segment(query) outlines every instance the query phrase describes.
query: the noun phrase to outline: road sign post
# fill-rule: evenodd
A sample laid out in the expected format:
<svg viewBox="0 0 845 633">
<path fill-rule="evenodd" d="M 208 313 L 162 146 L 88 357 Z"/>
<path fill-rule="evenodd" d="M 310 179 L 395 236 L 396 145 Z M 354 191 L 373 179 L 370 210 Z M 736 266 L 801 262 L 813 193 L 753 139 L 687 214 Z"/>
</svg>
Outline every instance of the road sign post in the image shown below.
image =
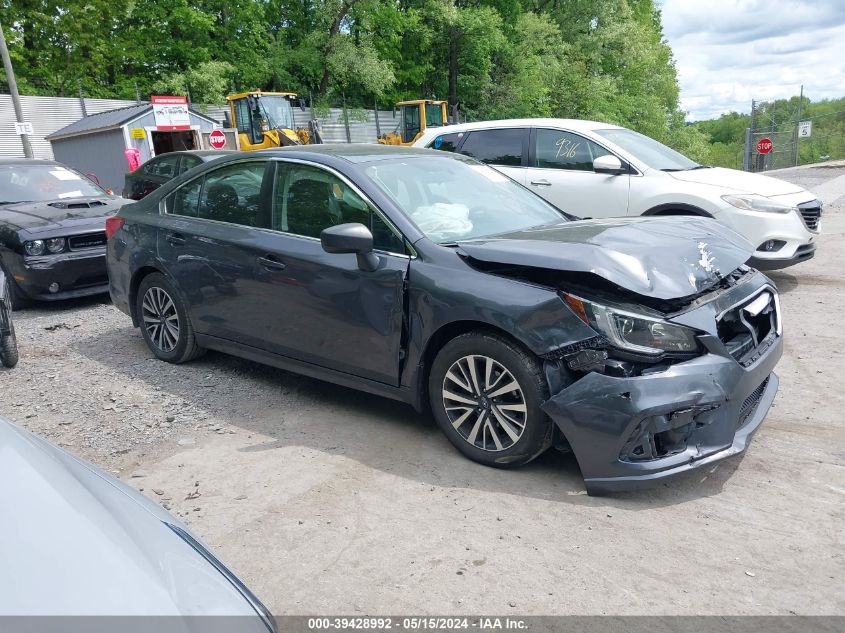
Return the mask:
<svg viewBox="0 0 845 633">
<path fill-rule="evenodd" d="M 15 77 L 4 34 L 1 23 L 0 25 L 0 56 L 2 59 L 8 85 L 17 121 L 16 126 L 16 132 L 18 124 L 29 126 L 29 131 L 17 132 L 20 136 L 25 158 L 33 158 L 33 153 L 28 134 L 32 134 L 31 124 L 26 123 L 25 124 Z"/>
<path fill-rule="evenodd" d="M 758 154 L 763 154 L 763 155 L 771 153 L 773 149 L 773 144 L 770 138 L 766 137 L 760 139 L 757 143 L 756 148 Z"/>
<path fill-rule="evenodd" d="M 226 135 L 221 131 L 215 128 L 209 135 L 209 143 L 213 149 L 221 149 L 225 147 L 226 141 Z"/>
</svg>

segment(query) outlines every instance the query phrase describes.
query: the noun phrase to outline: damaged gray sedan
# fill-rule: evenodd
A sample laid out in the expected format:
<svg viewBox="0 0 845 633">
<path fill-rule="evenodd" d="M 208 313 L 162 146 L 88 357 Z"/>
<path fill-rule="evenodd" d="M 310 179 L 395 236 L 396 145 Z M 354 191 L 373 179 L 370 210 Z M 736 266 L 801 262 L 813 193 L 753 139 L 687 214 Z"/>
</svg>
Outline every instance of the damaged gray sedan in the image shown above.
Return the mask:
<svg viewBox="0 0 845 633">
<path fill-rule="evenodd" d="M 779 382 L 773 370 L 783 350 L 777 290 L 764 275 L 744 265 L 754 248 L 741 237 L 712 219 L 685 217 L 575 220 L 496 171 L 463 156 L 408 148 L 322 145 L 236 155 L 210 163 L 167 184 L 137 204 L 125 206 L 107 225 L 110 289 L 115 305 L 131 316 L 155 356 L 179 364 L 211 348 L 410 403 L 420 411 L 429 410 L 449 440 L 469 458 L 492 467 L 522 466 L 553 446 L 574 452 L 590 494 L 639 487 L 742 452 L 770 408 Z"/>
</svg>

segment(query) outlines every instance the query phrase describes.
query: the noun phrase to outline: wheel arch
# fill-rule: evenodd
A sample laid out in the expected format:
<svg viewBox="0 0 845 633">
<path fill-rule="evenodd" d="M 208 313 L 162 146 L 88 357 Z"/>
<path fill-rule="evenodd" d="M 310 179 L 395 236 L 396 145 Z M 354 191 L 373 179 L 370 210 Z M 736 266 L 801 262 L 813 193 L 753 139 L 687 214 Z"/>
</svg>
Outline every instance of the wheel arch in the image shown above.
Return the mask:
<svg viewBox="0 0 845 633">
<path fill-rule="evenodd" d="M 690 215 L 713 218 L 713 215 L 703 209 L 694 205 L 683 203 L 665 203 L 653 207 L 644 212 L 642 216 L 659 216 L 682 215 Z"/>
<path fill-rule="evenodd" d="M 143 279 L 151 274 L 158 273 L 167 276 L 165 272 L 154 266 L 147 265 L 141 267 L 133 273 L 130 283 L 128 296 L 130 313 L 134 327 L 139 327 L 139 322 L 136 308 L 137 300 L 137 293 Z"/>
<path fill-rule="evenodd" d="M 535 355 L 525 343 L 521 341 L 511 333 L 499 327 L 483 321 L 473 320 L 458 320 L 444 324 L 434 332 L 428 339 L 421 355 L 417 373 L 417 380 L 419 399 L 416 408 L 422 411 L 428 411 L 429 403 L 428 384 L 430 371 L 437 354 L 447 343 L 464 334 L 471 332 L 481 332 L 495 335 L 518 346 L 529 354 Z"/>
</svg>

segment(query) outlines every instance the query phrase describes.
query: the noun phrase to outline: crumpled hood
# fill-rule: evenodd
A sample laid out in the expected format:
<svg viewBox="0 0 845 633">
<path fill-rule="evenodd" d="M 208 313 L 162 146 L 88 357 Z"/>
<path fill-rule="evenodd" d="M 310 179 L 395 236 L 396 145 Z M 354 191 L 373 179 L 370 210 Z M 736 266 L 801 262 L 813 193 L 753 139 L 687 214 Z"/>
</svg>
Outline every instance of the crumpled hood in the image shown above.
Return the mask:
<svg viewBox="0 0 845 633">
<path fill-rule="evenodd" d="M 592 273 L 632 292 L 660 300 L 679 299 L 702 292 L 746 262 L 753 252 L 753 246 L 740 235 L 716 221 L 708 218 L 680 216 L 655 218 L 617 218 L 562 223 L 476 240 L 459 243 L 459 251 L 466 257 L 483 262 L 573 272 Z"/>
<path fill-rule="evenodd" d="M 778 179 L 758 174 L 720 167 L 698 169 L 666 173 L 677 180 L 694 183 L 713 185 L 734 190 L 739 193 L 750 193 L 768 197 L 803 192 L 803 188 L 788 182 Z M 812 194 L 808 194 L 807 200 L 813 199 Z"/>
<path fill-rule="evenodd" d="M 145 497 L 90 465 L 0 418 L 0 505 L 3 509 L 3 520 L 0 524 L 0 558 L 3 568 L 0 578 L 0 615 L 256 615 L 227 579 L 163 523 L 182 524 Z"/>
<path fill-rule="evenodd" d="M 40 202 L 30 202 L 5 205 L 0 208 L 0 222 L 18 230 L 26 229 L 32 234 L 62 227 L 72 229 L 77 226 L 90 225 L 99 219 L 113 215 L 128 201 L 119 197 L 101 197 L 97 198 L 79 198 Z"/>
</svg>

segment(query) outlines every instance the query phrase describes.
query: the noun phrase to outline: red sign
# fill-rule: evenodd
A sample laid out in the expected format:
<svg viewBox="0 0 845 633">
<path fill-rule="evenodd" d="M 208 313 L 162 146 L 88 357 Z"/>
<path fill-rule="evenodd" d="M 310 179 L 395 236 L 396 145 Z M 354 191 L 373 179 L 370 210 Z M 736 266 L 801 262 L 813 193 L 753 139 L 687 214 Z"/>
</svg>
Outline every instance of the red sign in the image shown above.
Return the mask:
<svg viewBox="0 0 845 633">
<path fill-rule="evenodd" d="M 773 148 L 773 144 L 770 138 L 762 138 L 757 142 L 756 149 L 759 154 L 767 154 L 771 152 Z"/>
<path fill-rule="evenodd" d="M 191 128 L 190 121 L 189 109 L 186 96 L 152 96 L 151 99 L 157 130 L 163 131 L 178 130 L 188 130 Z"/>
<path fill-rule="evenodd" d="M 226 143 L 226 139 L 225 134 L 221 131 L 216 129 L 212 131 L 209 135 L 209 142 L 212 148 L 217 149 L 222 149 Z"/>
</svg>

